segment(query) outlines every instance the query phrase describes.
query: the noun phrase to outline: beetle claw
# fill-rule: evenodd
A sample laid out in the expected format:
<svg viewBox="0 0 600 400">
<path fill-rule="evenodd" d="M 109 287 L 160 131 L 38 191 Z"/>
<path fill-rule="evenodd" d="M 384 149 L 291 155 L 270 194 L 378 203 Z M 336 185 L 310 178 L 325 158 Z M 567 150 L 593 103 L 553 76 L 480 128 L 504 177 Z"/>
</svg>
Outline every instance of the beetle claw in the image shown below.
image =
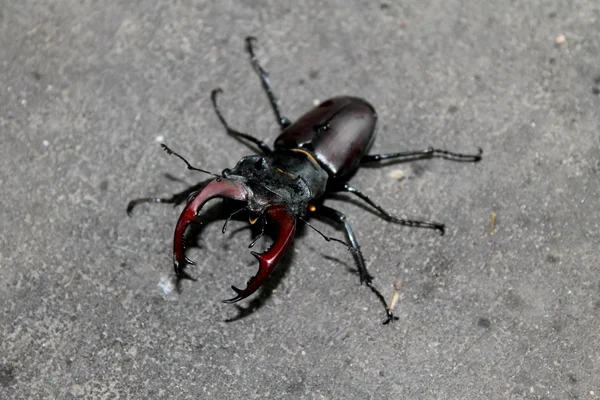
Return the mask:
<svg viewBox="0 0 600 400">
<path fill-rule="evenodd" d="M 222 302 L 228 304 L 232 304 L 237 302 L 243 299 L 244 298 L 239 295 L 235 297 L 230 299 L 222 300 Z"/>
<path fill-rule="evenodd" d="M 228 304 L 232 304 L 237 302 L 243 299 L 242 295 L 241 297 L 242 290 L 232 285 L 231 288 L 235 291 L 237 295 L 234 297 L 230 299 L 222 300 L 222 302 Z"/>
<path fill-rule="evenodd" d="M 230 287 L 239 295 L 242 291 L 242 290 L 233 285 Z"/>
<path fill-rule="evenodd" d="M 190 259 L 186 256 L 185 255 L 185 260 L 187 264 L 192 265 L 196 265 L 196 262 Z"/>
<path fill-rule="evenodd" d="M 292 242 L 294 236 L 296 225 L 296 218 L 285 205 L 277 205 L 267 208 L 266 212 L 279 226 L 279 233 L 273 245 L 264 253 L 250 252 L 259 262 L 259 268 L 256 274 L 248 280 L 246 288 L 242 290 L 234 286 L 231 287 L 238 295 L 231 299 L 222 301 L 230 304 L 241 300 L 249 296 L 261 287 L 264 282 L 275 268 Z"/>
<path fill-rule="evenodd" d="M 216 197 L 224 197 L 242 201 L 247 199 L 248 195 L 244 186 L 239 182 L 221 178 L 220 177 L 211 181 L 201 190 L 195 193 L 188 198 L 188 202 L 180 216 L 175 229 L 174 238 L 174 247 L 173 260 L 175 272 L 179 280 L 184 279 L 196 280 L 184 271 L 187 265 L 195 265 L 195 262 L 189 259 L 185 254 L 185 231 L 190 224 L 194 223 L 197 215 L 206 202 Z"/>
</svg>

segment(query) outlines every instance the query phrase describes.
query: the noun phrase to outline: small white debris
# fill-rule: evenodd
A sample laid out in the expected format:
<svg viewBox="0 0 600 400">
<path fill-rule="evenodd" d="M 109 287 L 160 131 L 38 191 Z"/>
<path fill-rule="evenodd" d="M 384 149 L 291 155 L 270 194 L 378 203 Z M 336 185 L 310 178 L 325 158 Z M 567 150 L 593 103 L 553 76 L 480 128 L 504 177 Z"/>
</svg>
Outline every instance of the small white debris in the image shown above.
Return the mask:
<svg viewBox="0 0 600 400">
<path fill-rule="evenodd" d="M 319 105 L 320 104 L 320 100 L 318 99 L 314 99 L 313 102 L 313 106 L 315 106 L 315 107 Z"/>
<path fill-rule="evenodd" d="M 388 174 L 391 178 L 399 181 L 404 179 L 405 178 L 405 174 L 402 170 L 398 169 L 394 170 L 393 170 Z"/>
<path fill-rule="evenodd" d="M 566 43 L 566 39 L 565 35 L 561 34 L 556 37 L 555 42 L 557 45 L 561 45 L 565 43 Z"/>
<path fill-rule="evenodd" d="M 133 346 L 126 352 L 129 356 L 134 357 L 137 355 L 138 351 L 136 347 L 134 346 Z"/>
<path fill-rule="evenodd" d="M 159 143 L 163 143 L 165 138 L 164 137 L 163 135 L 159 135 L 155 138 L 155 142 Z"/>
<path fill-rule="evenodd" d="M 44 147 L 48 147 L 50 146 L 50 142 L 47 140 L 42 140 L 42 144 Z"/>
<path fill-rule="evenodd" d="M 174 292 L 173 291 L 175 287 L 173 280 L 169 277 L 162 277 L 157 286 L 162 290 L 165 295 L 169 295 Z"/>
<path fill-rule="evenodd" d="M 26 99 L 22 99 L 24 100 L 21 100 L 21 104 L 24 106 L 28 105 L 27 104 L 27 100 Z"/>
</svg>

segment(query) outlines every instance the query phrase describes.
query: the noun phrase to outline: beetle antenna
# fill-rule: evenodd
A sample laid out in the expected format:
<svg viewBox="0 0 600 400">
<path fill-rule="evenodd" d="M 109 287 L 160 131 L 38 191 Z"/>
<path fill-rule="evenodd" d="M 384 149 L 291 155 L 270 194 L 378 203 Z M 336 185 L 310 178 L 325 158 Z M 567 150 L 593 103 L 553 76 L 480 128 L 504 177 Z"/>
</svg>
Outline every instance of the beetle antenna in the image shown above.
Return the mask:
<svg viewBox="0 0 600 400">
<path fill-rule="evenodd" d="M 202 172 L 217 177 L 221 176 L 216 174 L 215 174 L 206 170 L 194 167 L 187 161 L 184 157 L 170 149 L 168 146 L 163 143 L 161 143 L 161 147 L 170 155 L 174 155 L 180 159 L 186 164 L 188 169 L 191 170 Z"/>
<path fill-rule="evenodd" d="M 308 226 L 319 234 L 327 241 L 333 241 L 338 242 L 346 246 L 348 251 L 356 252 L 360 250 L 350 245 L 346 242 L 340 239 L 333 237 L 331 237 L 327 236 L 320 231 L 315 227 L 311 225 L 308 221 L 301 217 L 297 217 L 302 221 Z"/>
</svg>

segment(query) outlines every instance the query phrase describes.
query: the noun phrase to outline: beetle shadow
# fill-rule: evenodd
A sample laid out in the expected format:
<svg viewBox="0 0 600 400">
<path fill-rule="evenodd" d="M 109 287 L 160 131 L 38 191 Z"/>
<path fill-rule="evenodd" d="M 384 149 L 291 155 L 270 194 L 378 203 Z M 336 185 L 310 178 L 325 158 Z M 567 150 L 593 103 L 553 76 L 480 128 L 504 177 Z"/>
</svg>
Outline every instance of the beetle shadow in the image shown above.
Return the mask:
<svg viewBox="0 0 600 400">
<path fill-rule="evenodd" d="M 345 267 L 346 271 L 347 272 L 354 275 L 359 276 L 359 272 L 357 268 L 353 268 L 346 262 L 336 257 L 329 255 L 321 253 L 321 256 L 325 259 L 329 261 L 331 261 L 335 263 L 340 264 Z"/>
</svg>

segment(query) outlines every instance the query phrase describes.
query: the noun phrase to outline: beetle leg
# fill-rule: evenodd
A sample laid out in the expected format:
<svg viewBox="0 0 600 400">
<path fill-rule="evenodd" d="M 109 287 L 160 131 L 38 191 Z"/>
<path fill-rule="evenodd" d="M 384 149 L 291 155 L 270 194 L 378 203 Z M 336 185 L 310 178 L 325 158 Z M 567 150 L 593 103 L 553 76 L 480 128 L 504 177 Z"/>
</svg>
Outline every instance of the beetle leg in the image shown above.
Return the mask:
<svg viewBox="0 0 600 400">
<path fill-rule="evenodd" d="M 395 159 L 399 161 L 411 161 L 423 159 L 441 158 L 453 161 L 464 162 L 479 162 L 482 158 L 483 149 L 479 148 L 477 154 L 467 154 L 457 153 L 445 150 L 437 149 L 430 147 L 423 150 L 402 152 L 382 154 L 372 155 L 367 155 L 363 156 L 360 162 L 363 164 L 373 162 L 378 162 L 386 160 Z"/>
<path fill-rule="evenodd" d="M 347 247 L 348 251 L 357 251 L 357 249 L 352 246 L 345 241 L 342 240 L 334 237 L 328 236 L 323 233 L 315 227 L 309 223 L 305 218 L 299 217 L 299 219 L 305 223 L 308 227 L 312 229 L 320 235 L 325 241 L 330 242 L 332 241 L 340 243 Z M 316 206 L 311 206 L 315 207 L 316 210 Z"/>
<path fill-rule="evenodd" d="M 266 218 L 263 216 L 260 217 L 261 225 L 261 230 L 258 236 L 249 244 L 248 248 L 252 248 L 263 235 L 264 235 L 266 223 Z"/>
<path fill-rule="evenodd" d="M 243 207 L 231 213 L 227 218 L 222 228 L 222 234 L 225 234 L 227 225 L 232 218 L 234 216 L 242 211 L 246 210 L 246 207 Z"/>
<path fill-rule="evenodd" d="M 131 216 L 134 208 L 138 205 L 144 203 L 161 203 L 172 204 L 176 206 L 183 203 L 191 194 L 200 190 L 209 183 L 213 179 L 210 179 L 199 183 L 181 192 L 174 194 L 170 197 L 160 198 L 162 197 L 154 197 L 140 198 L 132 200 L 128 203 L 126 210 L 128 215 Z"/>
<path fill-rule="evenodd" d="M 387 318 L 382 324 L 387 324 L 398 319 L 398 318 L 394 316 L 384 297 L 372 284 L 373 277 L 368 273 L 365 261 L 355 236 L 349 223 L 348 223 L 344 214 L 330 207 L 321 205 L 309 208 L 309 211 L 317 212 L 317 214 L 343 225 L 347 239 L 355 250 L 352 253 L 358 268 L 361 283 L 364 282 L 375 295 L 385 308 L 387 316 Z"/>
<path fill-rule="evenodd" d="M 246 38 L 246 48 L 250 56 L 251 61 L 255 70 L 259 76 L 262 86 L 266 93 L 278 123 L 282 131 L 291 124 L 290 120 L 282 115 L 279 106 L 279 102 L 272 89 L 271 86 L 268 72 L 263 69 L 253 50 L 252 43 L 258 40 L 254 37 L 250 36 Z"/>
<path fill-rule="evenodd" d="M 233 298 L 222 301 L 225 303 L 234 303 L 247 297 L 253 293 L 260 287 L 275 268 L 291 244 L 294 236 L 296 225 L 296 218 L 291 212 L 286 205 L 282 204 L 268 207 L 266 211 L 270 218 L 276 221 L 279 226 L 279 232 L 275 241 L 269 249 L 263 253 L 251 252 L 251 254 L 257 258 L 259 262 L 259 268 L 257 274 L 248 280 L 246 288 L 242 290 L 234 286 L 231 288 L 238 294 Z"/>
<path fill-rule="evenodd" d="M 387 212 L 380 206 L 375 203 L 366 195 L 361 192 L 357 189 L 347 184 L 341 185 L 341 190 L 355 195 L 377 210 L 380 217 L 389 222 L 401 225 L 420 228 L 436 229 L 439 230 L 441 235 L 443 235 L 445 231 L 445 225 L 441 223 L 432 221 L 422 221 L 398 218 L 393 216 Z"/>
<path fill-rule="evenodd" d="M 267 155 L 271 153 L 272 151 L 268 145 L 263 141 L 252 136 L 248 134 L 240 132 L 230 127 L 221 113 L 217 103 L 217 94 L 224 92 L 219 87 L 211 92 L 211 98 L 214 110 L 223 126 L 224 126 L 228 134 L 238 139 L 242 138 L 247 140 L 257 145 L 264 154 Z"/>
<path fill-rule="evenodd" d="M 348 223 L 344 214 L 330 207 L 320 205 L 311 210 L 317 214 L 342 225 L 344 229 L 347 239 L 351 246 L 355 251 L 352 252 L 357 265 L 361 283 L 371 284 L 373 278 L 368 272 L 360 247 L 349 223 Z"/>
</svg>

